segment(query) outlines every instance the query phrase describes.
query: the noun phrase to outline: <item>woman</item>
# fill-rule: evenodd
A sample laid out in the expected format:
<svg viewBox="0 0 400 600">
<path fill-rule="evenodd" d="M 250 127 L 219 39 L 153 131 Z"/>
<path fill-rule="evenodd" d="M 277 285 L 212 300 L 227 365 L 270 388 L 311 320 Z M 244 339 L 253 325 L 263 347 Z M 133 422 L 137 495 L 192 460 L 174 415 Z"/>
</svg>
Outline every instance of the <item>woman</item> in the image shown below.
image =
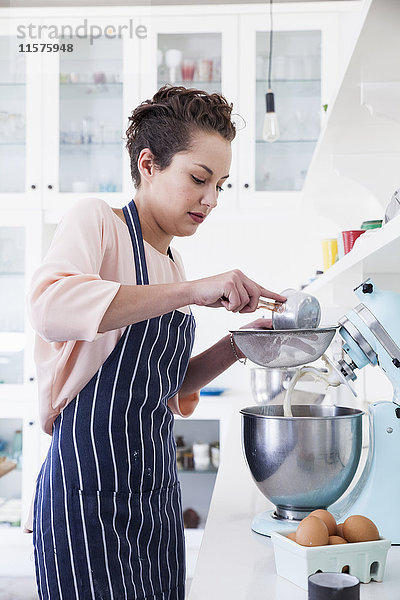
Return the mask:
<svg viewBox="0 0 400 600">
<path fill-rule="evenodd" d="M 177 477 L 173 431 L 173 412 L 188 416 L 198 403 L 198 390 L 243 356 L 227 336 L 198 356 L 190 359 L 195 325 L 189 306 L 223 307 L 231 312 L 254 312 L 260 296 L 286 301 L 236 271 L 187 282 L 179 254 L 169 246 L 174 236 L 192 236 L 215 207 L 222 184 L 228 178 L 235 129 L 230 119 L 232 108 L 221 95 L 167 85 L 133 111 L 126 136 L 136 196 L 123 210 L 113 209 L 98 198 L 77 202 L 61 221 L 45 259 L 34 275 L 30 297 L 31 320 L 37 333 L 35 354 L 37 364 L 42 427 L 53 436 L 49 452 L 38 476 L 34 505 L 34 540 L 36 573 L 40 599 L 183 599 L 185 575 L 183 531 L 179 483 Z"/>
</svg>

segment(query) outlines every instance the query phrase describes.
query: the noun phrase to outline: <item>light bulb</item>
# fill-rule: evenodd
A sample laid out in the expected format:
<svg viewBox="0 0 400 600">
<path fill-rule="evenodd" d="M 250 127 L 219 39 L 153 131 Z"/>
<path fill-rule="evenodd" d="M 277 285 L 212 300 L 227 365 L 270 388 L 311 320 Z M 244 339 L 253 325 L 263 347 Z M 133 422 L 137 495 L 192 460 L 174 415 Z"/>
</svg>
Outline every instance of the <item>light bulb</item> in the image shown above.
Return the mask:
<svg viewBox="0 0 400 600">
<path fill-rule="evenodd" d="M 266 112 L 264 118 L 262 137 L 265 141 L 272 142 L 276 141 L 280 136 L 278 120 L 277 116 L 275 112 L 274 101 L 274 95 L 271 90 L 268 90 L 266 97 Z"/>
</svg>

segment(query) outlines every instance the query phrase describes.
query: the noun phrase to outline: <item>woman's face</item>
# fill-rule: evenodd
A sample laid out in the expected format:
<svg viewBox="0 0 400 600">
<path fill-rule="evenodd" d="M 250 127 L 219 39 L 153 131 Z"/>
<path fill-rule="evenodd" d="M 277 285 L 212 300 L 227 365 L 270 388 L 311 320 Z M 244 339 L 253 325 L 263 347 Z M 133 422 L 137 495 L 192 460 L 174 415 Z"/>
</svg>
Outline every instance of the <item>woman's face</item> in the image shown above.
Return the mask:
<svg viewBox="0 0 400 600">
<path fill-rule="evenodd" d="M 231 144 L 219 135 L 201 132 L 193 135 L 191 151 L 176 153 L 169 167 L 162 171 L 154 170 L 152 176 L 146 181 L 151 184 L 149 190 L 153 217 L 164 234 L 171 236 L 188 236 L 193 235 L 209 214 L 217 205 L 219 196 L 228 176 L 231 163 Z"/>
</svg>

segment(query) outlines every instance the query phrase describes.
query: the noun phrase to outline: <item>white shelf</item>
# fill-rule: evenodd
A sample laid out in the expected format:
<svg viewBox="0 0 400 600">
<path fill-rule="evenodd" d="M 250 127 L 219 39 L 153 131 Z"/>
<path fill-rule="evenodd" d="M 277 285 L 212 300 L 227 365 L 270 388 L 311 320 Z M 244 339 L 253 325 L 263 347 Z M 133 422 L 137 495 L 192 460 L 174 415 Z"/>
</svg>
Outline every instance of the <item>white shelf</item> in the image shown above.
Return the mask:
<svg viewBox="0 0 400 600">
<path fill-rule="evenodd" d="M 380 217 L 392 194 L 398 186 L 398 175 L 400 123 L 398 115 L 400 45 L 398 43 L 398 25 L 400 17 L 400 3 L 392 0 L 364 0 L 359 34 L 343 78 L 334 98 L 329 102 L 325 127 L 321 135 L 305 182 L 304 193 L 307 204 L 322 215 L 327 215 L 343 229 L 350 228 L 349 224 Z"/>
<path fill-rule="evenodd" d="M 400 215 L 389 222 L 380 229 L 367 232 L 358 238 L 352 250 L 342 258 L 305 289 L 326 304 L 344 306 L 354 305 L 355 297 L 352 290 L 369 277 L 373 277 L 375 283 L 381 287 L 388 285 L 392 290 L 400 291 L 400 232 Z"/>
</svg>

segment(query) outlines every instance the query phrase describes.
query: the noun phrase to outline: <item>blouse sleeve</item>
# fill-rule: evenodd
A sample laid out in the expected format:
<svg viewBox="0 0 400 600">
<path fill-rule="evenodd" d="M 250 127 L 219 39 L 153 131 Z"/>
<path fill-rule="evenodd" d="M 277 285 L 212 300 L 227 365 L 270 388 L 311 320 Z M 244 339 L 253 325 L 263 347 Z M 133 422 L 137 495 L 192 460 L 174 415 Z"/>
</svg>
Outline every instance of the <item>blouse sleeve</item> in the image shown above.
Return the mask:
<svg viewBox="0 0 400 600">
<path fill-rule="evenodd" d="M 168 405 L 170 409 L 173 413 L 181 416 L 182 417 L 189 417 L 193 413 L 199 402 L 200 398 L 200 392 L 195 392 L 187 396 L 182 397 L 178 394 L 172 397 L 168 401 Z"/>
<path fill-rule="evenodd" d="M 62 342 L 70 340 L 92 341 L 102 334 L 98 334 L 98 328 L 106 311 L 119 289 L 121 284 L 117 282 L 103 280 L 99 274 L 107 245 L 104 211 L 102 207 L 103 201 L 96 198 L 77 202 L 64 216 L 57 229 L 50 247 L 42 263 L 34 273 L 28 298 L 28 305 L 30 317 L 33 327 L 44 340 L 50 342 Z"/>
</svg>

